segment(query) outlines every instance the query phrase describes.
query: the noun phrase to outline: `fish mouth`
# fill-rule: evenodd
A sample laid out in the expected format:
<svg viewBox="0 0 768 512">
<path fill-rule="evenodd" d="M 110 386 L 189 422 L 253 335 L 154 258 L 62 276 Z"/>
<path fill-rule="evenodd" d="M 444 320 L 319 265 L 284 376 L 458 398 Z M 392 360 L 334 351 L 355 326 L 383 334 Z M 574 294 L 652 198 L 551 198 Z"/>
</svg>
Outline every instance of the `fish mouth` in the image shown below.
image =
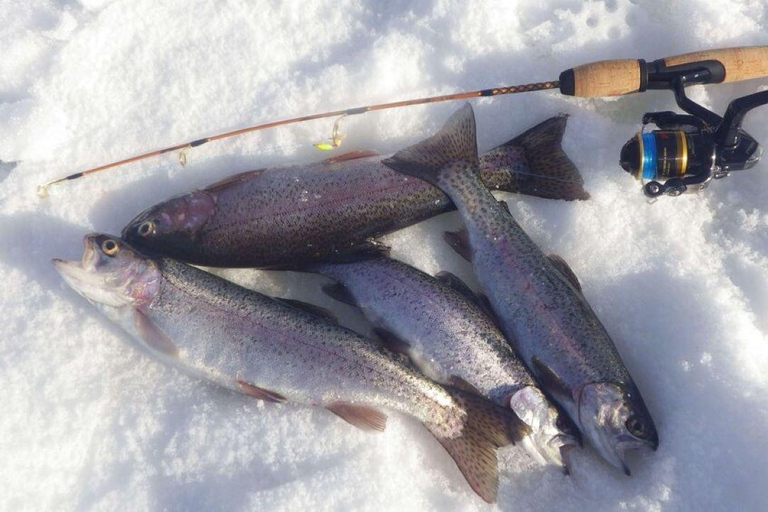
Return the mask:
<svg viewBox="0 0 768 512">
<path fill-rule="evenodd" d="M 81 283 L 93 281 L 93 277 L 99 258 L 95 241 L 93 235 L 86 235 L 83 240 L 83 255 L 81 260 L 67 260 L 56 258 L 52 259 L 52 264 L 68 285 L 77 290 L 78 290 Z"/>
</svg>

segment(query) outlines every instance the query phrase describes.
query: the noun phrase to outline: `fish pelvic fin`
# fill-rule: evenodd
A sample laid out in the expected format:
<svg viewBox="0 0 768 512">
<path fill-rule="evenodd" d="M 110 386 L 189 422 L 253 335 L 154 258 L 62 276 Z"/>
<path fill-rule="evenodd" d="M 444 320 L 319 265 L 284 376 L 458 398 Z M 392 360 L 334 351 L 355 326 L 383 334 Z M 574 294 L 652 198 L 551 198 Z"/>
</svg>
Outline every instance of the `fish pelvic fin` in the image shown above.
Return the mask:
<svg viewBox="0 0 768 512">
<path fill-rule="evenodd" d="M 478 160 L 475 119 L 472 107 L 467 103 L 449 118 L 439 132 L 431 137 L 398 152 L 390 158 L 383 160 L 384 164 L 397 171 L 423 180 L 435 185 L 441 170 L 452 163 L 466 164 L 477 170 Z"/>
<path fill-rule="evenodd" d="M 386 427 L 387 419 L 386 415 L 370 407 L 343 402 L 335 402 L 325 408 L 332 412 L 352 425 L 364 431 L 370 431 L 383 432 Z"/>
<path fill-rule="evenodd" d="M 451 456 L 473 490 L 486 502 L 493 504 L 496 500 L 498 485 L 498 465 L 496 451 L 499 447 L 518 442 L 531 431 L 510 409 L 500 407 L 481 397 L 456 388 L 445 387 L 467 414 L 461 435 L 454 437 L 443 437 L 427 423 L 427 427 Z"/>
<path fill-rule="evenodd" d="M 578 169 L 565 152 L 561 145 L 564 132 L 567 124 L 568 116 L 564 114 L 546 120 L 494 150 L 502 152 L 507 148 L 523 148 L 530 172 L 526 175 L 520 174 L 513 179 L 511 191 L 546 198 L 568 200 L 587 200 L 590 196 L 584 188 L 584 181 Z"/>
</svg>

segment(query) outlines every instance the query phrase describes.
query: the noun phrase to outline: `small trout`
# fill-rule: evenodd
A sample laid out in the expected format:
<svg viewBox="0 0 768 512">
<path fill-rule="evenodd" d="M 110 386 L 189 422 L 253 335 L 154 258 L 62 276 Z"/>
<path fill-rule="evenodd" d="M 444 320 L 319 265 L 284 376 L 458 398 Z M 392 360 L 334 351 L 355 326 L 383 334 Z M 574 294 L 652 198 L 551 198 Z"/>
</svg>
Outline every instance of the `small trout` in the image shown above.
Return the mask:
<svg viewBox="0 0 768 512">
<path fill-rule="evenodd" d="M 357 152 L 314 164 L 256 170 L 233 176 L 208 187 L 172 198 L 149 208 L 129 222 L 121 236 L 135 247 L 194 264 L 217 267 L 294 268 L 305 262 L 331 259 L 350 253 L 375 250 L 375 238 L 453 209 L 451 200 L 437 188 L 391 170 L 381 163 L 382 156 L 359 158 L 371 152 Z M 482 180 L 489 188 L 559 199 L 587 199 L 579 172 L 560 146 L 568 117 L 560 116 L 548 120 L 482 156 L 479 163 Z"/>
<path fill-rule="evenodd" d="M 538 463 L 559 465 L 568 471 L 568 452 L 579 444 L 578 433 L 568 418 L 551 405 L 514 352 L 499 329 L 484 311 L 484 297 L 476 296 L 457 276 L 443 271 L 434 277 L 402 262 L 387 257 L 378 257 L 355 262 L 312 266 L 308 270 L 330 277 L 337 283 L 322 288 L 329 296 L 358 307 L 375 327 L 375 332 L 392 351 L 406 354 L 422 373 L 439 382 L 467 389 L 487 397 L 500 406 L 509 407 L 529 426 L 531 433 L 521 443 Z"/>
<path fill-rule="evenodd" d="M 386 425 L 388 411 L 410 415 L 422 422 L 452 456 L 473 489 L 486 501 L 494 502 L 498 482 L 496 448 L 522 439 L 528 428 L 510 411 L 464 391 L 440 386 L 399 362 L 397 357 L 376 343 L 307 310 L 308 305 L 272 298 L 243 288 L 198 269 L 173 260 L 148 258 L 117 237 L 95 234 L 86 236 L 82 261 L 53 260 L 65 282 L 133 336 L 139 347 L 163 362 L 230 389 L 269 402 L 293 402 L 325 408 L 357 427 L 381 432 Z"/>
<path fill-rule="evenodd" d="M 394 155 L 383 163 L 401 172 L 426 180 L 444 191 L 456 205 L 465 226 L 463 234 L 449 234 L 447 240 L 472 263 L 474 272 L 493 309 L 508 340 L 546 391 L 567 413 L 604 459 L 629 475 L 624 459 L 624 451 L 644 447 L 656 448 L 658 444 L 657 430 L 640 394 L 609 335 L 585 299 L 575 275 L 561 257 L 545 255 L 490 192 L 479 178 L 474 113 L 469 105 L 465 105 L 449 119 L 439 133 Z"/>
</svg>

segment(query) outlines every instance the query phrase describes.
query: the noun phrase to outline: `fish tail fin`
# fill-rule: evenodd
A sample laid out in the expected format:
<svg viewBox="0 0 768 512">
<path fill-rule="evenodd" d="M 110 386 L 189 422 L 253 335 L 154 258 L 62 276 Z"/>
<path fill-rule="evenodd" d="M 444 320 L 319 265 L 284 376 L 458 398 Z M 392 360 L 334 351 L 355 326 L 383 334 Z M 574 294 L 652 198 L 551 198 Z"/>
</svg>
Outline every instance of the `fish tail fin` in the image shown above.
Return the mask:
<svg viewBox="0 0 768 512">
<path fill-rule="evenodd" d="M 565 152 L 561 145 L 564 132 L 567 124 L 568 116 L 563 114 L 548 119 L 493 150 L 500 153 L 510 151 L 516 156 L 522 147 L 529 169 L 529 174 L 518 174 L 514 176 L 508 191 L 546 198 L 569 200 L 587 200 L 590 196 L 583 187 L 584 181 L 578 169 Z"/>
<path fill-rule="evenodd" d="M 498 488 L 498 472 L 496 451 L 499 447 L 516 443 L 531 431 L 511 410 L 497 406 L 483 397 L 451 387 L 446 387 L 447 391 L 452 395 L 466 413 L 466 420 L 460 436 L 454 437 L 446 437 L 437 429 L 426 425 L 451 456 L 474 491 L 484 500 L 489 503 L 495 502 Z"/>
<path fill-rule="evenodd" d="M 461 162 L 476 167 L 478 161 L 475 118 L 472 107 L 467 103 L 449 118 L 439 132 L 431 137 L 398 152 L 390 158 L 383 160 L 384 164 L 397 171 L 423 180 L 432 184 L 436 184 L 441 171 L 444 167 L 453 162 Z"/>
</svg>

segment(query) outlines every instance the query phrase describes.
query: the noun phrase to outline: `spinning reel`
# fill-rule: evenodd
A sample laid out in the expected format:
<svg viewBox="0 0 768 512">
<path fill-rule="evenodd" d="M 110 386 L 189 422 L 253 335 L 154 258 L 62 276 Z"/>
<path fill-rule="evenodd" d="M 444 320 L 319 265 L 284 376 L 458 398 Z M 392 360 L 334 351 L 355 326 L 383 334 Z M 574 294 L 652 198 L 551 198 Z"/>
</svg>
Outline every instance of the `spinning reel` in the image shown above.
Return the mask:
<svg viewBox="0 0 768 512">
<path fill-rule="evenodd" d="M 677 104 L 687 115 L 670 111 L 646 113 L 642 120 L 643 128 L 636 136 L 628 141 L 621 150 L 620 163 L 623 169 L 644 182 L 643 191 L 648 198 L 656 198 L 663 195 L 674 196 L 705 189 L 713 179 L 722 179 L 734 171 L 749 169 L 755 166 L 762 155 L 762 148 L 756 140 L 741 128 L 745 116 L 750 110 L 768 103 L 768 91 L 759 92 L 733 100 L 722 117 L 689 99 L 684 92 L 687 85 L 718 83 L 725 81 L 726 69 L 719 60 L 707 60 L 668 67 L 663 59 L 649 63 L 640 60 L 641 92 L 648 89 L 670 89 L 674 91 Z M 656 124 L 657 130 L 645 130 L 648 124 Z"/>
</svg>

